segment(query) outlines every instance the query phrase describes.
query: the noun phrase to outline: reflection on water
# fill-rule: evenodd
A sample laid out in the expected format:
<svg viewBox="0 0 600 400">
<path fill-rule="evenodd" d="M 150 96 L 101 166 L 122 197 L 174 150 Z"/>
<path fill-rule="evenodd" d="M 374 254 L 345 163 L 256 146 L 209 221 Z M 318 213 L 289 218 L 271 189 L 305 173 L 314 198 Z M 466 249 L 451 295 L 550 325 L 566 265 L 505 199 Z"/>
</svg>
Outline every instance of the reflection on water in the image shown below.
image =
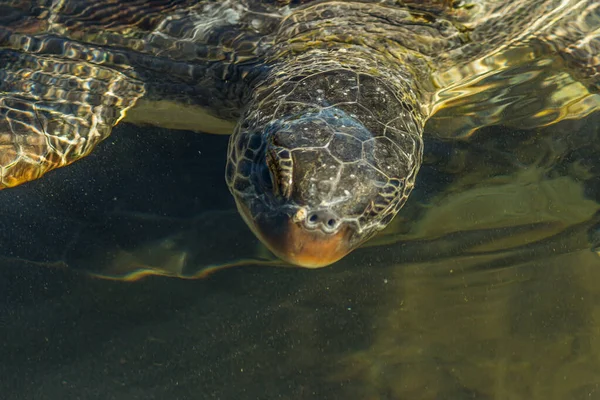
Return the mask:
<svg viewBox="0 0 600 400">
<path fill-rule="evenodd" d="M 450 399 L 577 399 L 600 398 L 600 360 L 599 311 L 597 281 L 599 277 L 597 256 L 588 250 L 556 255 L 552 254 L 553 246 L 546 246 L 547 253 L 535 259 L 506 265 L 502 260 L 503 255 L 462 257 L 407 265 L 394 274 L 395 292 L 382 303 L 386 306 L 374 319 L 377 327 L 373 341 L 368 348 L 350 355 L 346 358 L 347 372 L 363 383 L 355 388 L 363 393 L 357 398 L 379 398 L 383 387 L 389 398 Z"/>
<path fill-rule="evenodd" d="M 428 128 L 429 133 L 449 137 L 465 137 L 473 134 L 482 127 L 500 124 L 524 129 L 548 125 L 562 120 L 566 118 L 575 119 L 583 118 L 600 107 L 600 94 L 589 91 L 586 86 L 572 76 L 563 59 L 557 55 L 548 54 L 541 43 L 530 42 L 497 52 L 470 63 L 459 64 L 434 77 L 438 87 L 443 88 L 436 95 L 436 117 L 430 121 Z"/>
<path fill-rule="evenodd" d="M 192 277 L 203 273 L 203 266 L 230 263 L 243 258 L 271 260 L 235 214 L 221 175 L 227 138 L 123 127 L 96 153 L 74 167 L 49 175 L 47 180 L 3 193 L 2 224 L 17 228 L 2 232 L 3 268 L 0 277 L 2 304 L 0 359 L 0 390 L 16 399 L 89 398 L 140 399 L 144 398 L 495 399 L 600 399 L 600 257 L 590 249 L 598 244 L 597 114 L 581 121 L 568 121 L 534 132 L 509 130 L 499 127 L 482 130 L 467 142 L 430 141 L 427 161 L 418 189 L 400 217 L 382 236 L 333 267 L 317 271 L 247 267 L 221 271 L 203 280 L 144 279 L 133 283 L 93 279 L 80 272 L 85 270 L 117 277 L 152 267 L 162 273 Z"/>
<path fill-rule="evenodd" d="M 234 267 L 241 264 L 281 265 L 254 238 L 235 211 L 223 178 L 227 138 L 122 125 L 91 157 L 37 182 L 0 193 L 1 242 L 0 297 L 0 391 L 5 399 L 83 398 L 88 399 L 305 399 L 600 399 L 600 216 L 599 113 L 533 130 L 490 126 L 470 134 L 464 142 L 431 135 L 426 142 L 426 160 L 416 190 L 398 218 L 384 233 L 331 268 L 312 271 L 293 268 Z M 152 274 L 206 279 L 167 279 Z M 213 273 L 220 265 L 232 268 Z"/>
</svg>

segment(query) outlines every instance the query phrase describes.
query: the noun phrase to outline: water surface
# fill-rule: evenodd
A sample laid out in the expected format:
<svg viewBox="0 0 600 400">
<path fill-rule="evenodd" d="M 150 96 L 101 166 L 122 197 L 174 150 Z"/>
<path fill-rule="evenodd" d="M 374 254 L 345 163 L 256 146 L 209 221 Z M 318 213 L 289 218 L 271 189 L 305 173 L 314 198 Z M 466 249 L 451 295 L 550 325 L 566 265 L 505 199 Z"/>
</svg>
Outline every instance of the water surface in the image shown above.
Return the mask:
<svg viewBox="0 0 600 400">
<path fill-rule="evenodd" d="M 39 181 L 0 193 L 0 263 L 0 391 L 3 399 L 583 399 L 600 399 L 600 258 L 594 248 L 600 246 L 598 158 L 600 115 L 595 114 L 533 130 L 494 125 L 477 131 L 466 140 L 448 140 L 432 134 L 426 141 L 426 160 L 413 196 L 390 228 L 366 246 L 331 267 L 319 270 L 283 268 L 259 245 L 237 215 L 223 178 L 227 137 L 122 125 L 90 156 Z M 171 276 L 146 276 L 149 272 Z"/>
</svg>

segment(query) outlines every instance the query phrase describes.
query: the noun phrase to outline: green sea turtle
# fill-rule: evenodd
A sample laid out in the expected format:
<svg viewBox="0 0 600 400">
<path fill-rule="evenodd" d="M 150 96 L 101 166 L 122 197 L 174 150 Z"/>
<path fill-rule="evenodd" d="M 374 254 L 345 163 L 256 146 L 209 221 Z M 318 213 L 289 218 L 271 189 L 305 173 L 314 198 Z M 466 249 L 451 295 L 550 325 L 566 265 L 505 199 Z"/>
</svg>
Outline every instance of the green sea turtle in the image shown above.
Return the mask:
<svg viewBox="0 0 600 400">
<path fill-rule="evenodd" d="M 270 250 L 287 262 L 308 267 L 321 267 L 335 262 L 389 224 L 406 201 L 415 184 L 423 153 L 423 133 L 426 121 L 437 111 L 454 107 L 464 117 L 461 129 L 454 127 L 452 118 L 439 118 L 435 131 L 465 132 L 509 118 L 510 104 L 520 104 L 521 118 L 512 118 L 529 126 L 548 124 L 565 118 L 578 117 L 600 108 L 600 4 L 595 0 L 403 0 L 329 1 L 325 0 L 0 0 L 0 187 L 6 188 L 32 180 L 89 154 L 120 120 L 214 133 L 232 133 L 225 178 L 243 219 Z M 542 80 L 543 86 L 530 88 L 522 102 L 506 101 L 511 87 L 522 86 L 548 64 L 573 80 L 554 91 L 551 80 Z M 481 79 L 516 66 L 513 75 L 492 84 Z"/>
</svg>

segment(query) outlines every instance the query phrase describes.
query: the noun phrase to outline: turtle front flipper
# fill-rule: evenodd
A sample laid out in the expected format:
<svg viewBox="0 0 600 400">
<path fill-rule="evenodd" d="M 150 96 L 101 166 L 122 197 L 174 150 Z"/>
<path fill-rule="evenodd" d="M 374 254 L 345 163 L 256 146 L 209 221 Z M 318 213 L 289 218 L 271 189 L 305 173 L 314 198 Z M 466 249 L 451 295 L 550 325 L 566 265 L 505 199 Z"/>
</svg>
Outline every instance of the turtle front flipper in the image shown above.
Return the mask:
<svg viewBox="0 0 600 400">
<path fill-rule="evenodd" d="M 1 50 L 0 55 L 0 143 L 0 189 L 14 186 L 38 178 L 48 171 L 66 165 L 89 154 L 97 144 L 108 136 L 114 126 L 145 92 L 143 84 L 117 71 L 95 64 L 72 60 L 23 53 L 11 50 Z"/>
</svg>

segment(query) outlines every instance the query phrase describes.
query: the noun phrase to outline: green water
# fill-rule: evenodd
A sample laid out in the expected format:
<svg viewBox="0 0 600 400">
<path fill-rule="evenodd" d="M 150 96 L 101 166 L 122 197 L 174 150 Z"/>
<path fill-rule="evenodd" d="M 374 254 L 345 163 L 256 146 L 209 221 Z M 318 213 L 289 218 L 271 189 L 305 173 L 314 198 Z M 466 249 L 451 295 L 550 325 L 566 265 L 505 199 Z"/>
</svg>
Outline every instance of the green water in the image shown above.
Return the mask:
<svg viewBox="0 0 600 400">
<path fill-rule="evenodd" d="M 426 160 L 413 196 L 388 231 L 332 267 L 316 270 L 250 265 L 218 269 L 210 268 L 248 258 L 273 264 L 237 215 L 223 178 L 227 138 L 122 125 L 88 158 L 31 184 L 0 193 L 0 255 L 0 391 L 2 399 L 592 399 L 600 398 L 600 257 L 591 249 L 600 244 L 599 114 L 585 118 L 530 131 L 494 126 L 486 128 L 464 141 L 426 140 Z M 152 276 L 140 278 L 142 271 L 199 279 Z"/>
</svg>

